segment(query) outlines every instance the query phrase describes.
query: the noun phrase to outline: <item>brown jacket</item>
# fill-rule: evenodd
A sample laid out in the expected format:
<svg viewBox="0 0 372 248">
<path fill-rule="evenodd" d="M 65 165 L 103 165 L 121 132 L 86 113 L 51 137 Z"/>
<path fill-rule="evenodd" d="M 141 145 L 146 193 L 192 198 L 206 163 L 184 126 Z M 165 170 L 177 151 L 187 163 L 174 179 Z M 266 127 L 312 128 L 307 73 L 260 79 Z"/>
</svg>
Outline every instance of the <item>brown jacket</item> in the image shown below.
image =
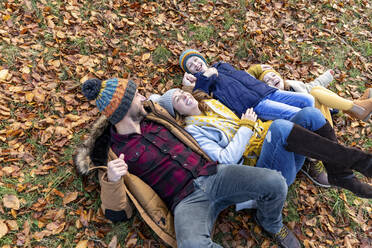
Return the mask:
<svg viewBox="0 0 372 248">
<path fill-rule="evenodd" d="M 132 202 L 143 219 L 163 241 L 173 247 L 177 247 L 173 218 L 172 214 L 165 204 L 153 190 L 153 189 L 136 176 L 128 173 L 120 180 L 116 182 L 108 182 L 105 169 L 106 165 L 96 161 L 93 163 L 91 157 L 94 152 L 95 147 L 102 146 L 102 143 L 97 144 L 96 140 L 108 129 L 108 120 L 102 115 L 95 123 L 89 136 L 78 150 L 74 160 L 78 170 L 81 174 L 86 175 L 91 171 L 95 169 L 100 169 L 99 174 L 99 180 L 101 188 L 101 199 L 102 203 L 101 207 L 104 213 L 107 210 L 120 211 L 124 210 L 128 219 L 133 215 Z M 145 118 L 163 125 L 169 130 L 186 145 L 209 161 L 212 160 L 201 149 L 196 141 L 183 128 L 176 124 L 175 120 L 168 114 L 168 112 L 157 104 L 150 101 L 145 104 L 149 114 Z M 108 161 L 118 158 L 109 148 L 108 153 L 101 156 L 108 156 Z"/>
</svg>

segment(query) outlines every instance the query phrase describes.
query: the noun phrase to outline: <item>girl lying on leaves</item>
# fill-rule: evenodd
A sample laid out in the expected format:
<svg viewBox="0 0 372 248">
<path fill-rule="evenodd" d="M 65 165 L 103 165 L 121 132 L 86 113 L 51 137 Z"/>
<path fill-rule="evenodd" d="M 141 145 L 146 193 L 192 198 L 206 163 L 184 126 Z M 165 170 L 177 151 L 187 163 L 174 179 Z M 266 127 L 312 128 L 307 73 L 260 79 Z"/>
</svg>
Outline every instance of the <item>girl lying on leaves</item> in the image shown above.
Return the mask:
<svg viewBox="0 0 372 248">
<path fill-rule="evenodd" d="M 254 65 L 249 68 L 247 72 L 237 70 L 229 64 L 221 62 L 217 63 L 211 67 L 208 67 L 205 58 L 197 51 L 189 48 L 180 55 L 180 66 L 185 72 L 183 79 L 183 85 L 187 86 L 191 86 L 196 90 L 201 90 L 209 94 L 227 106 L 238 115 L 241 115 L 245 109 L 252 106 L 261 119 L 275 119 L 279 118 L 286 119 L 290 118 L 303 107 L 313 105 L 305 104 L 307 92 L 315 99 L 315 107 L 318 107 L 332 126 L 332 119 L 328 108 L 333 108 L 342 110 L 352 116 L 367 122 L 372 114 L 372 88 L 367 89 L 363 96 L 359 100 L 351 101 L 340 97 L 326 88 L 333 79 L 334 72 L 330 69 L 310 83 L 304 84 L 303 82 L 295 80 L 283 80 L 279 73 L 274 70 L 268 65 Z M 280 91 L 274 91 L 270 88 L 264 88 L 260 82 L 262 81 L 271 87 Z M 301 94 L 294 94 L 290 92 L 283 92 L 283 90 L 296 92 Z"/>
</svg>

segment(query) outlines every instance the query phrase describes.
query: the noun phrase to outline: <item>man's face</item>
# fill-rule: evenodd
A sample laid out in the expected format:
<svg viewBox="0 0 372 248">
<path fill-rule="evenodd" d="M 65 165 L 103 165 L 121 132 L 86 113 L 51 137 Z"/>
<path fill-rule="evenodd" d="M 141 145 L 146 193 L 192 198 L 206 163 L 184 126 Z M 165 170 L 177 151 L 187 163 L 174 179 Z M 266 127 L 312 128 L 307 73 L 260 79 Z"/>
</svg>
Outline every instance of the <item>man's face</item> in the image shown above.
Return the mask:
<svg viewBox="0 0 372 248">
<path fill-rule="evenodd" d="M 263 80 L 266 84 L 272 87 L 283 90 L 284 88 L 284 83 L 283 79 L 276 74 L 277 73 L 272 72 L 268 72 L 264 77 Z"/>
<path fill-rule="evenodd" d="M 138 90 L 137 89 L 131 105 L 128 111 L 127 115 L 134 121 L 138 121 L 142 119 L 147 113 L 143 106 L 144 101 L 146 101 L 146 97 L 145 97 L 138 92 Z"/>
<path fill-rule="evenodd" d="M 196 99 L 189 93 L 181 90 L 178 90 L 173 93 L 172 98 L 172 103 L 174 110 L 175 110 L 182 115 L 187 116 L 193 115 L 196 109 L 198 109 L 198 103 Z"/>
<path fill-rule="evenodd" d="M 200 58 L 196 56 L 193 56 L 189 58 L 186 63 L 186 68 L 193 74 L 200 72 L 204 73 L 208 68 L 205 62 Z"/>
</svg>

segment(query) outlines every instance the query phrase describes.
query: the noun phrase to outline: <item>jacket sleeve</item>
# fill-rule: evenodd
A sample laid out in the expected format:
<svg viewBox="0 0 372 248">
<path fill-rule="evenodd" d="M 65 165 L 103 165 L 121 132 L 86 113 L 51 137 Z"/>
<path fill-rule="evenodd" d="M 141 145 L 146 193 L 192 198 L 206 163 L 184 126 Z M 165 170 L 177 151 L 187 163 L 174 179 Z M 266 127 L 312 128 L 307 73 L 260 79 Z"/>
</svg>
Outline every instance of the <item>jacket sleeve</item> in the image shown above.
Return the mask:
<svg viewBox="0 0 372 248">
<path fill-rule="evenodd" d="M 107 174 L 102 172 L 99 173 L 99 178 L 101 189 L 101 203 L 102 201 L 101 207 L 106 218 L 110 220 L 115 223 L 115 222 L 124 221 L 132 217 L 133 212 L 133 208 L 126 193 L 125 186 L 123 178 L 116 182 L 109 182 L 107 179 Z"/>
<path fill-rule="evenodd" d="M 333 76 L 330 72 L 330 70 L 327 70 L 327 71 L 318 77 L 313 81 L 307 84 L 309 88 L 308 91 L 309 93 L 313 87 L 318 86 L 322 86 L 326 88 L 333 80 Z"/>
<path fill-rule="evenodd" d="M 286 80 L 285 83 L 287 86 L 288 87 L 292 89 L 296 92 L 301 93 L 309 93 L 310 91 L 313 87 L 308 84 L 306 84 L 300 81 L 294 80 Z"/>
<path fill-rule="evenodd" d="M 194 75 L 197 78 L 196 83 L 194 88 L 194 92 L 196 90 L 201 90 L 207 93 L 208 94 L 210 94 L 211 88 L 214 85 L 216 81 L 218 76 L 215 74 L 209 77 L 204 76 L 203 74 L 199 72 Z"/>
<path fill-rule="evenodd" d="M 262 68 L 260 64 L 257 64 L 250 66 L 248 70 L 247 71 L 248 73 L 257 79 L 260 77 L 263 72 Z"/>
<path fill-rule="evenodd" d="M 239 162 L 253 133 L 248 127 L 240 127 L 230 143 L 225 134 L 221 131 L 215 128 L 205 127 L 199 127 L 194 125 L 190 125 L 185 128 L 195 139 L 199 144 L 202 149 L 207 155 L 211 157 L 211 159 L 220 163 L 235 164 Z"/>
</svg>

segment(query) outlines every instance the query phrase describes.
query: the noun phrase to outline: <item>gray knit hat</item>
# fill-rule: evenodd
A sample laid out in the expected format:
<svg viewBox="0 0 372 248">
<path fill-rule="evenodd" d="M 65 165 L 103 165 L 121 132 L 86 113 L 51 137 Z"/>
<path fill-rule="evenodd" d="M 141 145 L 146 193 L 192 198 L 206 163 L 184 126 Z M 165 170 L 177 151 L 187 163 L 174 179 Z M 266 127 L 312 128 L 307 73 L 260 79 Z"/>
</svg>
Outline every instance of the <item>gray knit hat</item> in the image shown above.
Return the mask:
<svg viewBox="0 0 372 248">
<path fill-rule="evenodd" d="M 149 100 L 153 100 L 151 101 L 156 102 L 161 106 L 167 110 L 169 114 L 175 117 L 175 114 L 173 106 L 172 99 L 174 92 L 180 89 L 174 88 L 176 89 L 171 89 L 166 92 L 161 96 L 157 94 L 154 94 L 149 97 Z"/>
</svg>

